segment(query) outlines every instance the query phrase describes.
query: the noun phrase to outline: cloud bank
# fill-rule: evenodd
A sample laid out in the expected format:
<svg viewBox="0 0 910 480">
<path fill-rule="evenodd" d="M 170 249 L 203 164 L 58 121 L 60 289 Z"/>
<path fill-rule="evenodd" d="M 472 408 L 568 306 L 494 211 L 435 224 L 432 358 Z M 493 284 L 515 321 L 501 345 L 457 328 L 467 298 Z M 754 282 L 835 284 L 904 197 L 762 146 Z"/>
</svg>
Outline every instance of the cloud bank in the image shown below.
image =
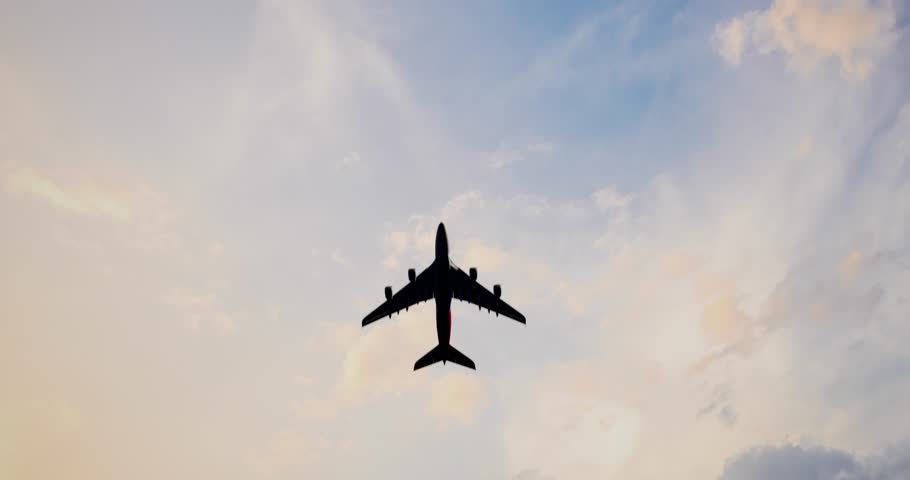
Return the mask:
<svg viewBox="0 0 910 480">
<path fill-rule="evenodd" d="M 900 2 L 778 1 L 745 11 L 737 5 L 699 2 L 674 6 L 620 2 L 600 12 L 561 6 L 531 18 L 524 7 L 487 3 L 461 8 L 333 2 L 227 2 L 216 19 L 198 5 L 67 11 L 68 22 L 23 4 L 0 20 L 2 103 L 3 150 L 0 254 L 9 274 L 1 279 L 0 366 L 0 425 L 0 473 L 15 478 L 499 478 L 748 479 L 779 478 L 902 479 L 906 457 L 898 447 L 910 428 L 901 408 L 910 398 L 907 315 L 910 217 L 908 47 Z M 383 285 L 403 286 L 407 269 L 430 263 L 437 222 L 447 223 L 454 263 L 479 269 L 481 282 L 503 285 L 504 295 L 530 319 L 525 327 L 457 302 L 453 307 L 453 342 L 477 362 L 477 373 L 449 365 L 414 373 L 411 366 L 436 340 L 429 303 L 362 329 L 358 320 L 381 301 Z"/>
</svg>

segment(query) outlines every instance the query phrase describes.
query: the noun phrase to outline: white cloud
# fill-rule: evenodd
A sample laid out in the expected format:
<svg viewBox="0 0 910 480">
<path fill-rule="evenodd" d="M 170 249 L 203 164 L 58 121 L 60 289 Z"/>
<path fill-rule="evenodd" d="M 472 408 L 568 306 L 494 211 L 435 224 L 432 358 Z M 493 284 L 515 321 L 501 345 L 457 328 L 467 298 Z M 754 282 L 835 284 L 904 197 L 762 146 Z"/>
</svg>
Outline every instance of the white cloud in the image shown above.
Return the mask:
<svg viewBox="0 0 910 480">
<path fill-rule="evenodd" d="M 629 201 L 631 197 L 630 195 L 622 195 L 612 185 L 601 189 L 593 193 L 592 197 L 597 208 L 602 211 L 608 211 L 614 209 L 625 207 Z"/>
<path fill-rule="evenodd" d="M 523 145 L 515 146 L 506 144 L 502 144 L 493 152 L 487 155 L 487 163 L 489 167 L 494 170 L 499 170 L 505 167 L 524 160 L 533 156 L 541 156 L 551 154 L 554 150 L 554 144 L 550 142 L 531 142 Z"/>
<path fill-rule="evenodd" d="M 415 313 L 420 311 L 425 315 L 425 309 L 415 308 L 408 312 L 404 312 L 379 321 L 358 335 L 345 351 L 338 392 L 346 401 L 358 403 L 388 395 L 399 395 L 416 383 L 419 377 L 413 373 L 413 363 L 436 343 L 435 332 L 435 325 Z"/>
<path fill-rule="evenodd" d="M 791 66 L 802 71 L 807 71 L 829 57 L 837 58 L 845 76 L 862 79 L 866 77 L 882 55 L 893 43 L 896 38 L 892 30 L 895 24 L 895 15 L 892 2 L 875 2 L 864 0 L 775 0 L 774 4 L 764 11 L 751 11 L 716 27 L 714 34 L 715 45 L 719 53 L 729 64 L 739 64 L 745 51 L 751 46 L 762 55 L 782 50 L 788 56 Z"/>
<path fill-rule="evenodd" d="M 738 65 L 741 61 L 742 55 L 747 45 L 747 36 L 750 32 L 747 31 L 747 21 L 741 18 L 735 18 L 723 25 L 717 25 L 715 30 L 714 37 L 715 45 L 722 58 L 731 64 Z"/>
<path fill-rule="evenodd" d="M 481 194 L 475 191 L 471 191 L 458 194 L 448 201 L 443 208 L 440 217 L 447 218 L 457 217 L 466 211 L 473 209 L 482 208 L 484 204 L 484 200 Z"/>
<path fill-rule="evenodd" d="M 605 381 L 591 372 L 592 363 L 545 371 L 533 391 L 521 393 L 527 396 L 525 401 L 511 403 L 503 438 L 509 475 L 518 475 L 530 468 L 544 476 L 575 478 L 612 477 L 618 474 L 639 447 L 642 425 L 641 413 L 635 408 L 612 400 L 609 388 L 604 385 Z"/>
<path fill-rule="evenodd" d="M 467 242 L 461 249 L 463 254 L 461 263 L 465 264 L 463 268 L 475 267 L 482 271 L 487 271 L 496 272 L 503 268 L 503 266 L 509 263 L 510 257 L 509 253 L 499 248 L 485 244 L 477 240 Z"/>
<path fill-rule="evenodd" d="M 430 390 L 430 398 L 427 410 L 429 414 L 441 420 L 443 426 L 449 426 L 451 421 L 466 425 L 473 423 L 478 411 L 482 406 L 486 396 L 484 384 L 474 373 L 455 372 L 446 374 L 434 382 Z"/>
</svg>

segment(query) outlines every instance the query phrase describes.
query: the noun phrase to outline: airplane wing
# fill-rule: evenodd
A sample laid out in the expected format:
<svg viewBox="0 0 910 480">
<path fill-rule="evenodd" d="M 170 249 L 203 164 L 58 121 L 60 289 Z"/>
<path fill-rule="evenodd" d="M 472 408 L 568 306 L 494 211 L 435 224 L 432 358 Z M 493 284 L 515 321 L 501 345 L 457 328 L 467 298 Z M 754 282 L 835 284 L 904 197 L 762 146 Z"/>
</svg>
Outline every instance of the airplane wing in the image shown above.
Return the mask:
<svg viewBox="0 0 910 480">
<path fill-rule="evenodd" d="M 391 317 L 391 315 L 416 304 L 429 300 L 433 297 L 433 284 L 429 266 L 416 276 L 414 281 L 407 284 L 386 301 L 365 317 L 362 322 L 363 327 L 384 317 Z"/>
<path fill-rule="evenodd" d="M 450 268 L 450 280 L 452 284 L 453 294 L 456 299 L 477 305 L 480 308 L 485 308 L 490 311 L 500 314 L 524 324 L 526 321 L 524 316 L 519 312 L 488 290 L 462 270 L 453 264 Z"/>
</svg>

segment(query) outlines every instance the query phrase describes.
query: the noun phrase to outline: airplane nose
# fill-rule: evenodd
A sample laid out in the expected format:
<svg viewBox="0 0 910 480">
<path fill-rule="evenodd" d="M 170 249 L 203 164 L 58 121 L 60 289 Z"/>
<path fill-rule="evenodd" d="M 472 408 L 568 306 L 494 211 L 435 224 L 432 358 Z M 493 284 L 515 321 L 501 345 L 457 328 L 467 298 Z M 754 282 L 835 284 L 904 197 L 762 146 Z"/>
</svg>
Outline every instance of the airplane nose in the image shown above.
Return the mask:
<svg viewBox="0 0 910 480">
<path fill-rule="evenodd" d="M 443 223 L 441 221 L 437 229 L 437 233 L 440 233 L 445 232 L 445 228 Z"/>
</svg>

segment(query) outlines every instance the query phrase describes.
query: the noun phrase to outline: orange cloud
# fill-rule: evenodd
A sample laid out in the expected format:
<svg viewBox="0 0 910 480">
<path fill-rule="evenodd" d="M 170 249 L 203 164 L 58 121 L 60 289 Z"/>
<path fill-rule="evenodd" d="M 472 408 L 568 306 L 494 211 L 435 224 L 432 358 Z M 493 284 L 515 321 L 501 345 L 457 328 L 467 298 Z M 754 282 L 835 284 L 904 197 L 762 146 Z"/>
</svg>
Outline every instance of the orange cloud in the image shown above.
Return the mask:
<svg viewBox="0 0 910 480">
<path fill-rule="evenodd" d="M 715 341 L 726 342 L 738 337 L 742 332 L 748 321 L 747 317 L 739 308 L 733 296 L 729 295 L 724 295 L 719 298 L 709 303 L 704 307 L 701 322 L 702 330 L 708 338 Z"/>
<path fill-rule="evenodd" d="M 857 250 L 854 250 L 841 261 L 840 268 L 841 276 L 845 279 L 849 280 L 855 277 L 863 265 L 864 258 L 861 251 Z"/>
</svg>

